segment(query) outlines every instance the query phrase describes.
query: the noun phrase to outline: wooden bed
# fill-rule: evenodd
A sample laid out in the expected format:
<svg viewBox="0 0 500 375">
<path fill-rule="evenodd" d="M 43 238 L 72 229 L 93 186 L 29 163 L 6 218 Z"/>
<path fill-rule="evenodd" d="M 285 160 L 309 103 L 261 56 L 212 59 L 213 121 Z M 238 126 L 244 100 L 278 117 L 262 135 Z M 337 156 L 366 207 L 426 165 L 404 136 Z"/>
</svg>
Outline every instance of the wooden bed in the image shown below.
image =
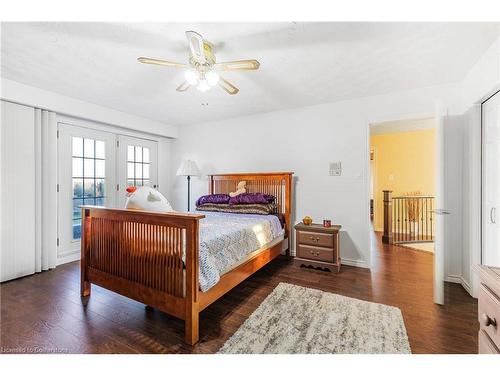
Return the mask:
<svg viewBox="0 0 500 375">
<path fill-rule="evenodd" d="M 271 261 L 284 251 L 288 252 L 291 223 L 292 172 L 273 173 L 227 174 L 209 175 L 209 194 L 234 192 L 239 181 L 247 181 L 247 192 L 259 192 L 275 195 L 279 214 L 284 214 L 285 224 L 285 237 L 283 241 L 263 250 L 223 275 L 217 284 L 204 293 L 199 290 L 199 262 L 198 258 L 199 236 L 199 221 L 205 217 L 201 214 L 179 213 L 162 213 L 86 206 L 82 206 L 81 277 L 81 297 L 91 296 L 91 284 L 95 284 L 153 307 L 181 319 L 185 320 L 185 341 L 193 346 L 199 339 L 198 321 L 200 312 L 241 282 Z M 185 262 L 183 262 L 183 252 L 185 252 Z"/>
</svg>

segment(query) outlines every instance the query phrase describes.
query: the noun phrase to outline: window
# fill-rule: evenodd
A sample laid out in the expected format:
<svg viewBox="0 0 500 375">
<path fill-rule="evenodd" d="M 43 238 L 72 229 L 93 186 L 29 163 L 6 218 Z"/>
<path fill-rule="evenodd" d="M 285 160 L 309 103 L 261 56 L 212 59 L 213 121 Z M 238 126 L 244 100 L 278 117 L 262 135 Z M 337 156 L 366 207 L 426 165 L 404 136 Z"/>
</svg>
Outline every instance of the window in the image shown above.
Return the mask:
<svg viewBox="0 0 500 375">
<path fill-rule="evenodd" d="M 72 219 L 73 221 L 73 240 L 78 240 L 81 236 L 81 210 L 78 206 L 85 205 L 89 205 L 104 206 L 106 197 L 105 193 L 105 142 L 88 138 L 76 137 L 72 137 L 72 189 L 73 211 Z"/>
<path fill-rule="evenodd" d="M 133 146 L 129 145 L 127 148 L 127 186 L 144 186 L 150 184 L 150 149 L 147 147 Z"/>
</svg>

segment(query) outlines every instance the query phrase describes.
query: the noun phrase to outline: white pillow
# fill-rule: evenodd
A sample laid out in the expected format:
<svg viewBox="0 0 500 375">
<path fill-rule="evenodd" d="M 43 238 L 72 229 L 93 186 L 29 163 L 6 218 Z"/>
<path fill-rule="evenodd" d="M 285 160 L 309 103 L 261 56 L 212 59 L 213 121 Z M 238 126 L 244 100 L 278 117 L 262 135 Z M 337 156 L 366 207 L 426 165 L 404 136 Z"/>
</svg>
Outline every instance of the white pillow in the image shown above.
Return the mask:
<svg viewBox="0 0 500 375">
<path fill-rule="evenodd" d="M 142 186 L 129 195 L 125 207 L 127 209 L 142 210 L 146 211 L 167 212 L 172 212 L 174 211 L 168 201 L 161 193 L 154 189 L 148 186 Z"/>
</svg>

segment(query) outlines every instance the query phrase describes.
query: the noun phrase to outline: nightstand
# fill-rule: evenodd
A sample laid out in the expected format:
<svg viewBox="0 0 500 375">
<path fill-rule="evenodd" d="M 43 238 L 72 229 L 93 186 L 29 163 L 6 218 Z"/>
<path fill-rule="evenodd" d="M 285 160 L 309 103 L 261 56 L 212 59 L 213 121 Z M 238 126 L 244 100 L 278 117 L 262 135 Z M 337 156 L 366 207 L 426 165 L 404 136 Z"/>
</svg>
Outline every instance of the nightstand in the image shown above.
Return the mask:
<svg viewBox="0 0 500 375">
<path fill-rule="evenodd" d="M 295 226 L 296 255 L 295 262 L 302 265 L 326 269 L 336 272 L 340 272 L 341 258 L 340 260 L 339 238 L 340 225 L 333 225 L 327 228 L 319 224 L 306 225 L 301 222 Z"/>
</svg>

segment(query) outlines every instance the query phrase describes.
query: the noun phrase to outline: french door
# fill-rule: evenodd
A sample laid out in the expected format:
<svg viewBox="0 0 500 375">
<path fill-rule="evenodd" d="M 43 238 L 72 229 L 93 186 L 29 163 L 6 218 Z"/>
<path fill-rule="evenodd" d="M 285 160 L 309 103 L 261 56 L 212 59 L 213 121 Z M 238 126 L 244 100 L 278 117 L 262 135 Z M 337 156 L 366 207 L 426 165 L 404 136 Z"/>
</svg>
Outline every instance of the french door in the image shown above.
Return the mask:
<svg viewBox="0 0 500 375">
<path fill-rule="evenodd" d="M 133 137 L 118 135 L 118 142 L 118 197 L 117 201 L 119 207 L 125 207 L 126 195 L 125 189 L 129 186 L 150 186 L 154 188 L 158 187 L 157 177 L 158 173 L 157 156 L 157 142 Z"/>
<path fill-rule="evenodd" d="M 500 162 L 500 91 L 482 104 L 482 194 L 482 264 L 496 267 L 500 267 Z"/>
<path fill-rule="evenodd" d="M 138 138 L 61 123 L 59 123 L 58 158 L 59 193 L 58 198 L 58 261 L 62 263 L 79 259 L 81 231 L 81 205 L 91 205 L 124 208 L 126 200 L 126 187 L 131 185 L 138 186 L 150 186 L 156 188 L 158 184 L 157 142 Z"/>
<path fill-rule="evenodd" d="M 59 179 L 58 232 L 58 258 L 64 258 L 80 252 L 81 223 L 81 205 L 93 205 L 111 207 L 115 205 L 116 166 L 115 135 L 111 133 L 100 131 L 59 123 L 58 162 Z"/>
</svg>

